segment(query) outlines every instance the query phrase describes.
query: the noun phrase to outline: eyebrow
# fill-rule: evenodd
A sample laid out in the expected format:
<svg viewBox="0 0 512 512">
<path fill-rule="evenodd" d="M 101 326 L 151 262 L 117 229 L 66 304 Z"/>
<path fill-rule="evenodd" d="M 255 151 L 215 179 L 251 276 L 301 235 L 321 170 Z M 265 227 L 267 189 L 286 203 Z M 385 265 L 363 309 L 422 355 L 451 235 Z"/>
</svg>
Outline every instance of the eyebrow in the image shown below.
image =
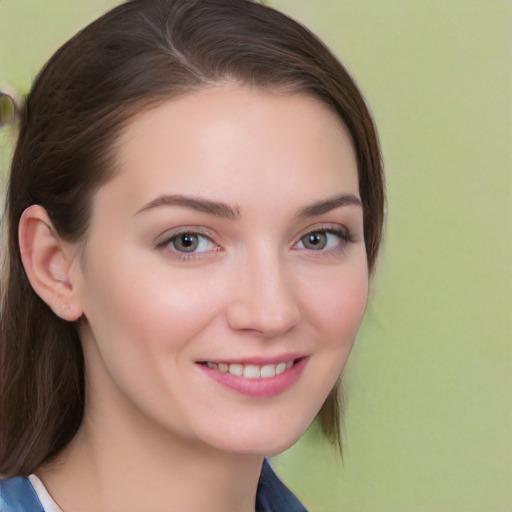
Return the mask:
<svg viewBox="0 0 512 512">
<path fill-rule="evenodd" d="M 148 203 L 135 213 L 138 214 L 156 208 L 164 206 L 176 206 L 183 207 L 195 210 L 219 217 L 231 220 L 236 220 L 240 218 L 240 208 L 237 206 L 231 206 L 224 202 L 214 201 L 208 199 L 181 195 L 162 195 Z"/>
<path fill-rule="evenodd" d="M 146 211 L 164 206 L 175 206 L 187 208 L 230 220 L 237 220 L 241 218 L 240 207 L 237 205 L 232 206 L 224 202 L 209 200 L 210 199 L 181 195 L 169 195 L 165 194 L 158 197 L 148 203 L 135 213 L 138 214 Z M 305 218 L 322 215 L 337 208 L 351 205 L 362 206 L 360 198 L 353 194 L 340 194 L 330 198 L 318 201 L 299 210 L 296 218 Z"/>
<path fill-rule="evenodd" d="M 362 207 L 362 203 L 360 198 L 354 194 L 340 194 L 330 198 L 316 202 L 300 210 L 297 216 L 299 218 L 304 218 L 322 215 L 331 211 L 337 208 L 353 205 Z"/>
</svg>

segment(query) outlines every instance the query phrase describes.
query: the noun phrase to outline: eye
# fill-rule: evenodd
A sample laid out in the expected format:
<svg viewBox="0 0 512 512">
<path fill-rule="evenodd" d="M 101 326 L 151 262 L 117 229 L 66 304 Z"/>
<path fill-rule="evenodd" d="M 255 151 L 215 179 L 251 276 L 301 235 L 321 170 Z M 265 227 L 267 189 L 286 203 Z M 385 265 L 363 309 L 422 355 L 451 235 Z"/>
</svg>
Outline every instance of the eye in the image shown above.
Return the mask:
<svg viewBox="0 0 512 512">
<path fill-rule="evenodd" d="M 349 234 L 345 231 L 340 229 L 339 230 L 329 229 L 331 230 L 324 229 L 320 229 L 312 231 L 301 237 L 297 245 L 298 249 L 304 249 L 316 251 L 327 251 L 345 246 L 350 240 Z"/>
<path fill-rule="evenodd" d="M 182 232 L 174 235 L 161 244 L 169 246 L 172 250 L 181 253 L 200 253 L 215 250 L 216 244 L 208 237 L 199 233 L 189 232 Z"/>
</svg>

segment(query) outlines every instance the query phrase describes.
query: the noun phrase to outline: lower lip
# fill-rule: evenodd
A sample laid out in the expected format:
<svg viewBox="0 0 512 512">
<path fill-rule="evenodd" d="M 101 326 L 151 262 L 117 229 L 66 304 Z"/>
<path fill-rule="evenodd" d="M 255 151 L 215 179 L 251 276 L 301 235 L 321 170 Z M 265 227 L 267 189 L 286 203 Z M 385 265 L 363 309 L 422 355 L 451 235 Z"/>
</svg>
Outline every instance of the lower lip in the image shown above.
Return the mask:
<svg viewBox="0 0 512 512">
<path fill-rule="evenodd" d="M 299 378 L 303 371 L 307 363 L 308 358 L 304 357 L 294 362 L 293 366 L 283 373 L 274 377 L 251 379 L 232 375 L 229 373 L 224 373 L 218 370 L 210 368 L 202 364 L 198 365 L 205 374 L 225 387 L 247 396 L 264 398 L 276 396 L 282 393 L 292 386 Z"/>
</svg>

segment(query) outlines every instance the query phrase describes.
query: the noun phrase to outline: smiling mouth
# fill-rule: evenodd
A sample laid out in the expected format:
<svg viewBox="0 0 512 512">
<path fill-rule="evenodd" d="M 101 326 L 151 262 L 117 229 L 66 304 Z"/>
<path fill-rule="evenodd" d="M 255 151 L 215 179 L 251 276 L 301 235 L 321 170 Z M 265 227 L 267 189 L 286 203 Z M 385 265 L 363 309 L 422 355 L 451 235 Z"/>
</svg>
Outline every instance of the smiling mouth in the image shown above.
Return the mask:
<svg viewBox="0 0 512 512">
<path fill-rule="evenodd" d="M 229 374 L 238 377 L 242 377 L 248 379 L 268 379 L 284 373 L 291 369 L 292 366 L 304 358 L 299 358 L 297 359 L 291 360 L 274 364 L 258 365 L 254 364 L 226 363 L 216 363 L 208 361 L 199 363 L 206 366 L 211 369 L 225 374 Z"/>
</svg>

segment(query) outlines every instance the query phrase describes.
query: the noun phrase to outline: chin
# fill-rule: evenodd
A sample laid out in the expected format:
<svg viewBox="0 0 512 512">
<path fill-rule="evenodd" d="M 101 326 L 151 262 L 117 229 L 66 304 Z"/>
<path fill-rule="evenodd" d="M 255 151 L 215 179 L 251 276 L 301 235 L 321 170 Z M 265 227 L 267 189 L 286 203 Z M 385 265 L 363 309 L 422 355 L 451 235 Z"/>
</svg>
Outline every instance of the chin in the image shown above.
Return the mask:
<svg viewBox="0 0 512 512">
<path fill-rule="evenodd" d="M 295 444 L 300 438 L 311 423 L 311 421 L 291 425 L 287 422 L 283 422 L 276 428 L 270 428 L 268 425 L 264 427 L 257 425 L 253 425 L 252 428 L 243 428 L 242 425 L 224 431 L 218 436 L 213 437 L 211 431 L 208 439 L 204 439 L 207 443 L 223 451 L 235 454 L 246 455 L 257 455 L 267 457 L 275 456 L 283 452 Z"/>
</svg>

